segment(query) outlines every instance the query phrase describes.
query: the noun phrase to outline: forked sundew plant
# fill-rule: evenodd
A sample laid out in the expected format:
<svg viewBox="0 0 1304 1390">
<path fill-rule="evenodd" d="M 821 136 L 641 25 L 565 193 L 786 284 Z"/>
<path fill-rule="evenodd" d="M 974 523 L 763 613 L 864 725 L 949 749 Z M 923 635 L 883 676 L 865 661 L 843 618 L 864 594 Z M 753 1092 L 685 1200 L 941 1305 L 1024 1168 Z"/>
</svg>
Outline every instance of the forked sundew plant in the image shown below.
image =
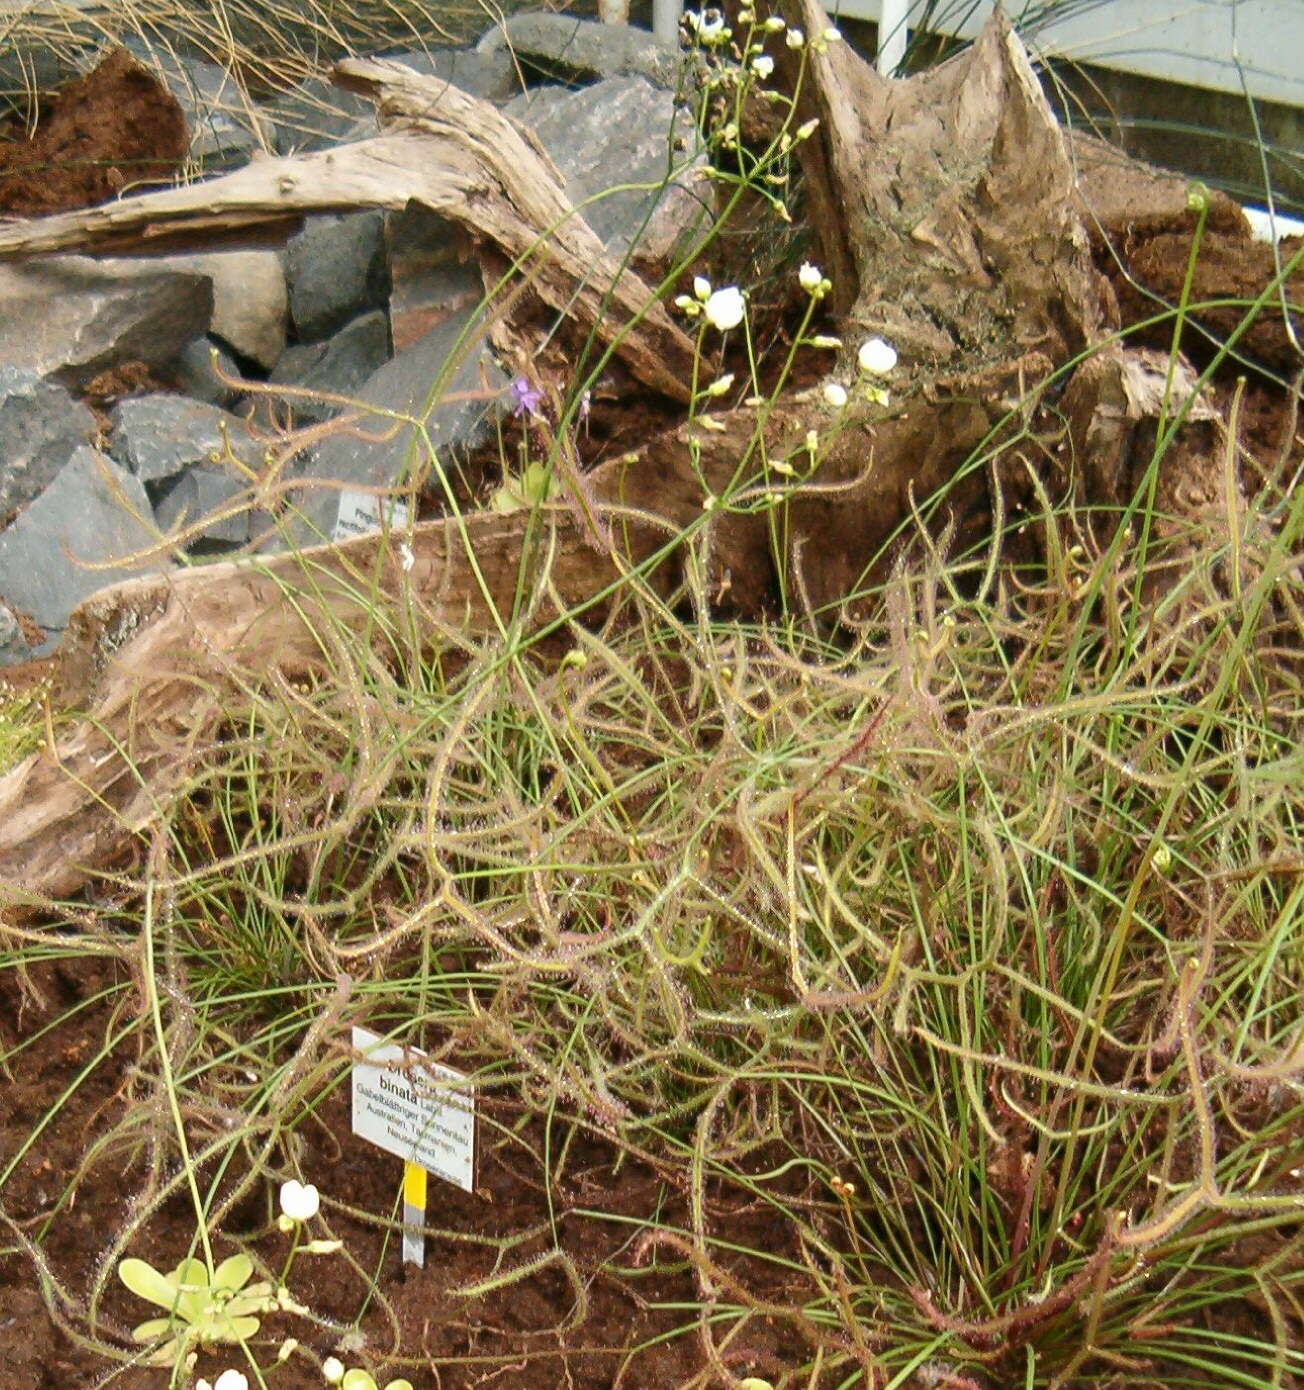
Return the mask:
<svg viewBox="0 0 1304 1390">
<path fill-rule="evenodd" d="M 657 292 L 696 350 L 678 419 L 696 488 L 681 526 L 583 489 L 614 416 L 597 339 L 566 365 L 574 379 L 513 375 L 504 413 L 516 436 L 467 494 L 525 537 L 510 600 L 481 621 L 440 610 L 414 528 L 385 530 L 375 571 L 309 559 L 288 589 L 318 624 L 305 670 L 245 669 L 236 655 L 197 678 L 214 718 L 175 737 L 187 775 L 87 894 L 0 932 L 5 1081 L 47 1068 L 58 1087 L 3 1121 L 0 1255 L 40 1287 L 54 1324 L 96 1376 L 163 1375 L 188 1390 L 424 1390 L 425 1385 L 733 1386 L 748 1390 L 1159 1390 L 1171 1386 L 1287 1390 L 1304 1382 L 1304 1002 L 1302 493 L 1297 412 L 1270 451 L 1207 419 L 1229 482 L 1197 523 L 1172 509 L 1159 467 L 1182 443 L 1181 351 L 1207 306 L 1193 290 L 1210 235 L 1206 194 L 1192 205 L 1176 296 L 1080 359 L 1100 359 L 1139 332 L 1162 341 L 1158 424 L 1128 423 L 1136 486 L 1093 504 L 1033 466 L 1053 457 L 1072 475 L 1065 366 L 1022 381 L 1003 422 L 943 488 L 908 496 L 907 515 L 837 604 L 811 599 L 794 556 L 792 513 L 848 430 L 910 412 L 919 357 L 897 336 L 833 320 L 833 262 L 794 239 L 761 278 L 728 238 L 745 202 L 769 246 L 802 220 L 801 148 L 819 135 L 773 78 L 787 60 L 803 75 L 841 41 L 744 7 L 688 18 L 701 89 L 695 116 L 723 217 L 682 254 Z M 395 1174 L 351 1135 L 347 1096 L 353 1026 L 373 1027 L 473 1076 L 480 1121 L 477 1193 L 441 1192 L 424 1217 L 429 1267 L 399 1278 Z M 1196 403 L 1244 397 L 1229 355 L 1290 285 L 1297 253 L 1268 284 L 1234 303 L 1235 331 L 1198 361 Z M 0 695 L 0 759 L 62 736 L 55 710 Z M 769 590 L 752 609 L 735 602 L 746 577 L 716 564 L 729 530 L 755 519 Z M 564 537 L 614 557 L 597 598 L 573 600 Z M 105 1192 L 118 1204 L 89 1274 L 63 1244 Z M 794 390 L 810 427 L 776 449 L 765 426 Z M 730 473 L 709 472 L 711 442 L 750 412 Z M 381 586 L 380 565 L 402 544 L 398 602 Z M 646 556 L 619 550 L 624 527 L 657 531 Z M 471 506 L 450 487 L 437 504 L 465 527 Z M 758 105 L 778 115 L 763 143 L 747 134 Z M 850 485 L 826 493 L 830 535 Z M 358 17 L 338 15 L 325 37 L 356 35 Z M 348 589 L 353 608 L 314 602 Z"/>
</svg>

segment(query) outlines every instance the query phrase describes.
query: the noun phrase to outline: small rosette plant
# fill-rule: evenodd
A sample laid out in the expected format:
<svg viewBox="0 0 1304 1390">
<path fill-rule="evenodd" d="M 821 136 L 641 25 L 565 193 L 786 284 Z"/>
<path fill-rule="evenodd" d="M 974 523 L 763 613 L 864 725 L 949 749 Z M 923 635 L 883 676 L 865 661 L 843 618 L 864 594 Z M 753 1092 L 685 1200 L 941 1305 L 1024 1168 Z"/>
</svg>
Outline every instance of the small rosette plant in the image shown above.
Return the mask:
<svg viewBox="0 0 1304 1390">
<path fill-rule="evenodd" d="M 180 1363 L 192 1348 L 245 1343 L 259 1331 L 259 1316 L 271 1307 L 272 1286 L 264 1281 L 249 1283 L 255 1269 L 248 1255 L 241 1253 L 222 1261 L 213 1271 L 197 1258 L 183 1259 L 170 1274 L 163 1274 L 139 1258 L 126 1258 L 117 1266 L 120 1281 L 137 1296 L 164 1309 L 167 1315 L 142 1322 L 131 1334 L 137 1342 L 148 1343 L 160 1337 L 168 1337 L 148 1358 L 150 1364 L 163 1365 Z"/>
<path fill-rule="evenodd" d="M 329 1357 L 322 1365 L 323 1376 L 328 1384 L 338 1386 L 343 1390 L 380 1390 L 378 1383 L 369 1371 L 359 1368 L 346 1369 L 341 1361 L 334 1357 Z M 413 1390 L 411 1382 L 405 1378 L 399 1378 L 388 1382 L 383 1390 Z"/>
</svg>

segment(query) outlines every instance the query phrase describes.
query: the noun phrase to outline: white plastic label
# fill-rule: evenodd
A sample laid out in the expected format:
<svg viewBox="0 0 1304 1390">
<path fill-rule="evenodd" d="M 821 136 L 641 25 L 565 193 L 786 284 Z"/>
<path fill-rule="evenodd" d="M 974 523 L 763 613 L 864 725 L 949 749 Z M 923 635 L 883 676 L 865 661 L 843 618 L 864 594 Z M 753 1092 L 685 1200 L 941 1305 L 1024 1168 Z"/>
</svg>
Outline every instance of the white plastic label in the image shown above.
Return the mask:
<svg viewBox="0 0 1304 1390">
<path fill-rule="evenodd" d="M 425 1054 L 415 1049 L 382 1042 L 378 1036 L 356 1026 L 352 1033 L 353 1048 L 366 1057 L 354 1063 L 352 1075 L 352 1131 L 361 1138 L 468 1191 L 474 1191 L 474 1094 L 466 1075 L 441 1065 L 419 1061 Z"/>
<path fill-rule="evenodd" d="M 407 528 L 409 517 L 409 505 L 402 500 L 384 497 L 371 492 L 346 489 L 340 492 L 338 513 L 332 536 L 334 542 L 371 533 L 382 528 L 383 523 L 394 529 Z"/>
</svg>

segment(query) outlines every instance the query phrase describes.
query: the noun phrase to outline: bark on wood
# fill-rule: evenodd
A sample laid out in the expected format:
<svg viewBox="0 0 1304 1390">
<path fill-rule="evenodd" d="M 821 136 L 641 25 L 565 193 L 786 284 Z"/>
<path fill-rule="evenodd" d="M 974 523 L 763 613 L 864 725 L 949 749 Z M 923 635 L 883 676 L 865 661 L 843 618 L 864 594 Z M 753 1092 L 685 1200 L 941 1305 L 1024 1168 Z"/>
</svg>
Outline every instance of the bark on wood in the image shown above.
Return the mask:
<svg viewBox="0 0 1304 1390">
<path fill-rule="evenodd" d="M 534 291 L 551 307 L 565 312 L 612 344 L 638 380 L 673 399 L 686 399 L 693 345 L 635 273 L 620 268 L 565 195 L 562 178 L 531 134 L 491 106 L 436 78 L 419 75 L 392 61 L 349 59 L 335 68 L 336 81 L 375 99 L 384 134 L 377 138 L 314 154 L 259 160 L 225 177 L 37 220 L 0 224 L 0 260 L 71 251 L 104 254 L 154 254 L 247 242 L 263 244 L 294 231 L 303 213 L 376 208 L 400 210 L 413 201 L 465 226 L 474 236 L 487 238 L 511 260 L 520 259 Z"/>
</svg>

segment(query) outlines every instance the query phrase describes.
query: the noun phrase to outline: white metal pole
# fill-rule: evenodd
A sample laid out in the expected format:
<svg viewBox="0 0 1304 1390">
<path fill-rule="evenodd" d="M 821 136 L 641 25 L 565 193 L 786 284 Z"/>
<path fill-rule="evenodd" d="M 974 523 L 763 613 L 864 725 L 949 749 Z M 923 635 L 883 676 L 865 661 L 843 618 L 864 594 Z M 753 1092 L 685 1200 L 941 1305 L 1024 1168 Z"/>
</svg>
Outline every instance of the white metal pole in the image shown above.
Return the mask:
<svg viewBox="0 0 1304 1390">
<path fill-rule="evenodd" d="M 878 36 L 877 68 L 881 75 L 890 77 L 895 76 L 905 58 L 908 42 L 908 16 L 911 0 L 881 0 Z"/>
<path fill-rule="evenodd" d="M 673 45 L 677 44 L 683 0 L 653 0 L 653 32 L 656 39 L 663 43 Z"/>
</svg>

